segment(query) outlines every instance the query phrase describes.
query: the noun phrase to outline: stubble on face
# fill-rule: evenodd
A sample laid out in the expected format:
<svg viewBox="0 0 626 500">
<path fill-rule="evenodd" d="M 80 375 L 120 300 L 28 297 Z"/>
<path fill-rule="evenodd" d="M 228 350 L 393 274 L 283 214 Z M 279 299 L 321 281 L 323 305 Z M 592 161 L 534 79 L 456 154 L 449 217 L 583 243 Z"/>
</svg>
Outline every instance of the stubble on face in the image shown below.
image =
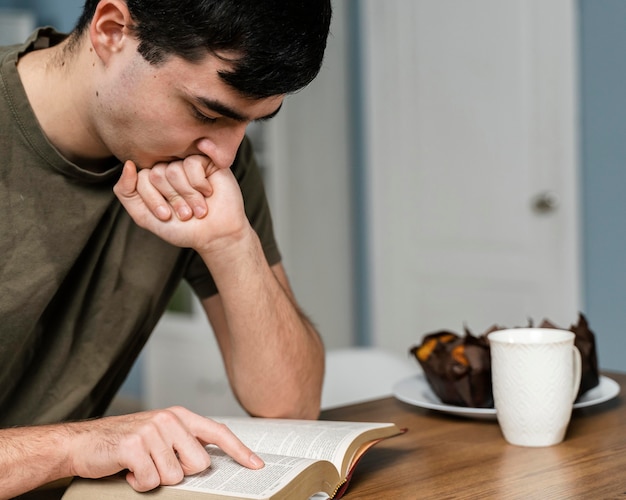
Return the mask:
<svg viewBox="0 0 626 500">
<path fill-rule="evenodd" d="M 132 56 L 118 63 L 102 81 L 98 82 L 94 102 L 94 115 L 98 135 L 111 155 L 122 161 L 131 159 L 142 168 L 148 168 L 158 162 L 178 159 L 187 149 L 189 140 L 184 131 L 180 118 L 181 110 L 176 108 L 175 81 L 167 62 L 157 66 L 149 64 L 137 51 Z"/>
<path fill-rule="evenodd" d="M 217 71 L 232 69 L 228 60 L 208 54 L 202 62 L 192 63 L 173 56 L 158 65 L 150 65 L 136 50 L 117 67 L 113 77 L 104 81 L 98 99 L 98 108 L 101 115 L 101 134 L 112 154 L 122 161 L 131 159 L 141 168 L 149 168 L 158 163 L 179 160 L 193 154 L 202 154 L 197 147 L 209 135 L 213 143 L 230 152 L 233 142 L 227 139 L 228 134 L 240 129 L 242 119 L 228 118 L 227 108 L 233 111 L 232 115 L 243 117 L 247 120 L 267 117 L 279 109 L 284 96 L 255 100 L 243 97 L 225 83 Z M 203 122 L 197 118 L 198 105 L 201 113 L 219 117 L 217 124 Z M 224 104 L 222 111 L 205 108 L 201 103 L 210 101 Z"/>
</svg>

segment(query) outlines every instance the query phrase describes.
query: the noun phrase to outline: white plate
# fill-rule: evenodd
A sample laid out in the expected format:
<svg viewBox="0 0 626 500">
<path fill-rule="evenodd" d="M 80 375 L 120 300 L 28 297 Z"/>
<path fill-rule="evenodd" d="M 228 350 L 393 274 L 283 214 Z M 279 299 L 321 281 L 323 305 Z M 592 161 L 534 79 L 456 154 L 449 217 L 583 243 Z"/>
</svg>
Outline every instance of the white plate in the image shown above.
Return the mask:
<svg viewBox="0 0 626 500">
<path fill-rule="evenodd" d="M 466 407 L 444 404 L 432 391 L 423 373 L 403 379 L 395 384 L 393 388 L 393 395 L 403 402 L 424 408 L 465 417 L 479 419 L 496 419 L 496 412 L 495 408 L 480 408 Z M 573 406 L 577 409 L 600 404 L 617 396 L 621 390 L 618 383 L 608 377 L 601 375 L 599 385 L 586 392 Z"/>
</svg>

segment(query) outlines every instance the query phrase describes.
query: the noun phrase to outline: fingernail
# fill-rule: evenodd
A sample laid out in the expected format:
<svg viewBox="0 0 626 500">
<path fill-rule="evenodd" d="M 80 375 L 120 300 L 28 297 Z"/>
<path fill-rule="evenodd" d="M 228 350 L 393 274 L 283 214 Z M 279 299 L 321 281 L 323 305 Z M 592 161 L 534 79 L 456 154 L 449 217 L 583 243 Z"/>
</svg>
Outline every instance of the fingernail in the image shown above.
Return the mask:
<svg viewBox="0 0 626 500">
<path fill-rule="evenodd" d="M 195 207 L 194 208 L 194 213 L 197 218 L 201 218 L 205 216 L 207 212 L 206 207 L 199 205 Z"/>
<path fill-rule="evenodd" d="M 257 455 L 253 453 L 253 454 L 250 455 L 250 461 L 254 467 L 258 467 L 259 468 L 264 466 L 264 463 L 262 459 Z"/>
<path fill-rule="evenodd" d="M 156 208 L 156 214 L 159 219 L 163 220 L 167 220 L 170 216 L 170 212 L 166 207 L 161 205 Z"/>
<path fill-rule="evenodd" d="M 178 211 L 178 217 L 182 220 L 186 220 L 190 218 L 193 215 L 191 210 L 189 207 L 185 206 L 186 207 L 181 207 Z"/>
</svg>

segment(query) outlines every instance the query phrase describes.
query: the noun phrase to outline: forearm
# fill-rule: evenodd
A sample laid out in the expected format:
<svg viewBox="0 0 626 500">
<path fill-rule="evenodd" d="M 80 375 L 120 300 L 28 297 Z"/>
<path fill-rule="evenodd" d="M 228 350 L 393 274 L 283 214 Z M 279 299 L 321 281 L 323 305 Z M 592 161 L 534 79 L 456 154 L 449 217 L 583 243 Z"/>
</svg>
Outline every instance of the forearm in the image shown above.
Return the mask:
<svg viewBox="0 0 626 500">
<path fill-rule="evenodd" d="M 64 444 L 67 440 L 68 430 L 62 425 L 12 428 L 0 430 L 0 469 L 2 473 L 2 481 L 0 481 L 0 499 L 12 498 L 52 481 L 71 476 L 67 451 Z"/>
<path fill-rule="evenodd" d="M 251 228 L 247 235 L 226 251 L 203 255 L 220 291 L 219 302 L 223 311 L 225 327 L 215 329 L 223 353 L 228 374 L 237 397 L 251 414 L 270 417 L 316 418 L 319 412 L 324 366 L 324 350 L 321 340 L 314 327 L 299 309 L 293 298 L 285 276 L 278 276 L 283 280 L 282 284 L 265 260 L 259 240 Z M 210 318 L 217 316 L 209 311 Z M 227 335 L 218 333 L 227 330 Z"/>
<path fill-rule="evenodd" d="M 175 217 L 159 219 L 156 215 L 160 203 L 180 201 L 180 196 L 170 196 L 183 191 L 167 183 L 167 170 L 185 171 L 186 161 L 173 163 L 162 168 L 136 171 L 135 165 L 128 161 L 114 191 L 136 223 L 173 245 L 194 249 L 203 259 L 210 270 L 219 291 L 219 298 L 206 299 L 204 303 L 222 351 L 229 378 L 237 396 L 249 412 L 256 415 L 313 418 L 318 416 L 324 367 L 323 348 L 319 337 L 310 323 L 300 312 L 291 295 L 286 278 L 280 283 L 266 262 L 260 243 L 246 216 L 240 187 L 230 169 L 215 169 L 198 157 L 194 163 L 205 166 L 211 194 L 204 193 L 208 211 L 204 217 L 195 216 L 185 220 Z M 218 300 L 219 306 L 215 315 L 210 309 Z M 151 180 L 160 170 L 163 175 Z M 154 193 L 161 193 L 154 202 Z M 216 328 L 215 317 L 220 319 Z"/>
</svg>

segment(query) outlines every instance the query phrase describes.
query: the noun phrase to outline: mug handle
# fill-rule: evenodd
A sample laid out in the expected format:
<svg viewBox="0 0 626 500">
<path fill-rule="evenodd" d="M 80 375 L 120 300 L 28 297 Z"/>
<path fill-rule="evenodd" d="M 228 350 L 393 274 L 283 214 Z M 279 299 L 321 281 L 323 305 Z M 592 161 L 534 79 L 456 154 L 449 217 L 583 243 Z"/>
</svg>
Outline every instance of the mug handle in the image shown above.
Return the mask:
<svg viewBox="0 0 626 500">
<path fill-rule="evenodd" d="M 574 375 L 573 382 L 573 392 L 572 401 L 576 401 L 575 400 L 578 394 L 579 388 L 581 383 L 582 367 L 582 363 L 580 351 L 574 346 L 572 346 L 574 359 L 573 366 Z"/>
</svg>

